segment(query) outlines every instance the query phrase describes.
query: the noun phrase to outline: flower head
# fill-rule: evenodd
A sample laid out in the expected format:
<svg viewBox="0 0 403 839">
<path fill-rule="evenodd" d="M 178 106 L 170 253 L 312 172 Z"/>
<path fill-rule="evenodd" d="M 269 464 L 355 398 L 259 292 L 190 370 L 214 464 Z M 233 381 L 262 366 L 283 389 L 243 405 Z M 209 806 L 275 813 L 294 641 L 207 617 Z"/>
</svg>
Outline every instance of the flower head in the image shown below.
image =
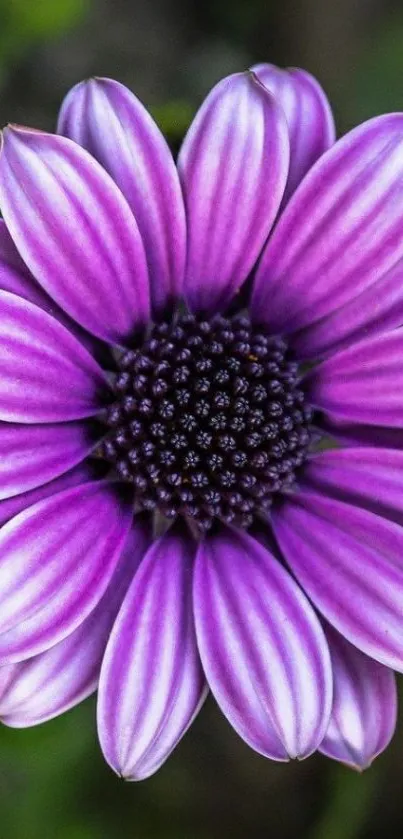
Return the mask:
<svg viewBox="0 0 403 839">
<path fill-rule="evenodd" d="M 4 133 L 0 167 L 0 421 L 0 663 L 0 713 L 4 723 L 21 727 L 41 722 L 72 706 L 98 687 L 98 723 L 102 749 L 112 768 L 127 778 L 145 778 L 161 765 L 197 714 L 209 687 L 231 724 L 254 749 L 277 760 L 307 756 L 317 749 L 359 767 L 367 765 L 392 737 L 396 710 L 393 669 L 403 669 L 402 454 L 398 449 L 402 422 L 402 323 L 403 115 L 389 115 L 369 121 L 334 144 L 333 120 L 324 94 L 309 74 L 258 65 L 253 73 L 234 75 L 219 83 L 204 102 L 187 134 L 176 167 L 163 138 L 140 102 L 119 83 L 97 78 L 73 88 L 62 105 L 57 136 L 10 126 Z M 322 452 L 318 444 L 326 436 L 338 445 Z"/>
</svg>

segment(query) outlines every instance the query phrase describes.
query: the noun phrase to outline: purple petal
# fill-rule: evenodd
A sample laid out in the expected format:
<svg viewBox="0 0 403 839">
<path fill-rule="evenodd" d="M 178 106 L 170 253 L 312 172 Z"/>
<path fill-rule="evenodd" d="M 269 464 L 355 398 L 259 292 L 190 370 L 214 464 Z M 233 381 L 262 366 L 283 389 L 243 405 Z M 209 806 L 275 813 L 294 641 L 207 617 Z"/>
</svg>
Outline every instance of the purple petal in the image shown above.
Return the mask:
<svg viewBox="0 0 403 839">
<path fill-rule="evenodd" d="M 90 155 L 69 139 L 29 130 L 12 128 L 5 131 L 0 166 L 0 203 L 5 222 L 22 257 L 34 276 L 47 292 L 70 316 L 91 333 L 111 343 L 119 343 L 131 336 L 134 330 L 142 327 L 149 317 L 149 298 L 148 277 L 143 244 L 135 220 L 124 198 L 110 177 Z"/>
<path fill-rule="evenodd" d="M 301 491 L 273 511 L 273 527 L 282 552 L 293 573 L 314 604 L 332 625 L 354 645 L 371 657 L 393 669 L 403 671 L 403 627 L 402 614 L 403 592 L 403 528 L 370 512 L 338 501 Z"/>
<path fill-rule="evenodd" d="M 0 289 L 17 295 L 43 309 L 69 327 L 74 323 L 54 302 L 43 290 L 33 277 L 18 252 L 4 221 L 0 218 Z"/>
<path fill-rule="evenodd" d="M 88 462 L 83 462 L 64 474 L 45 484 L 15 496 L 0 501 L 0 527 L 19 513 L 29 507 L 46 498 L 71 487 L 77 486 L 90 480 L 94 477 L 92 469 Z"/>
<path fill-rule="evenodd" d="M 96 414 L 102 406 L 103 393 L 108 392 L 107 382 L 99 366 L 77 339 L 57 321 L 36 306 L 8 292 L 0 291 L 0 419 L 11 422 L 32 423 L 62 422 L 84 418 Z"/>
<path fill-rule="evenodd" d="M 94 78 L 77 85 L 69 92 L 61 108 L 58 125 L 58 131 L 74 140 L 89 151 L 111 175 L 130 205 L 138 225 L 145 246 L 149 272 L 153 310 L 157 317 L 164 315 L 181 293 L 186 255 L 186 232 L 183 200 L 177 172 L 170 150 L 154 121 L 140 102 L 124 85 L 110 79 Z"/>
<path fill-rule="evenodd" d="M 41 307 L 44 301 L 51 302 L 45 293 L 33 278 L 19 254 L 9 233 L 4 221 L 0 218 L 0 286 L 2 290 L 9 291 L 20 296 Z"/>
<path fill-rule="evenodd" d="M 292 341 L 293 349 L 300 358 L 308 357 L 313 358 L 341 350 L 352 344 L 384 331 L 393 329 L 403 324 L 403 261 L 400 260 L 383 276 L 364 291 L 356 296 L 345 305 L 293 336 Z"/>
<path fill-rule="evenodd" d="M 403 220 L 403 203 L 401 199 L 403 184 L 403 114 L 394 114 L 376 118 L 355 129 L 340 140 L 320 158 L 301 184 L 279 222 L 261 260 L 255 279 L 251 306 L 254 319 L 275 333 L 290 333 L 311 325 L 350 301 L 388 272 L 403 255 L 403 239 L 401 235 Z M 305 335 L 305 349 L 309 355 L 309 341 Z"/>
<path fill-rule="evenodd" d="M 192 613 L 191 590 L 194 546 L 184 531 L 177 528 L 170 531 L 151 547 L 141 565 L 123 603 L 109 641 L 102 666 L 99 686 L 98 725 L 101 745 L 107 761 L 118 774 L 130 780 L 140 780 L 154 773 L 169 755 L 189 726 L 205 696 L 205 684 L 197 652 Z"/>
<path fill-rule="evenodd" d="M 403 444 L 403 429 L 374 426 L 368 426 L 345 422 L 339 418 L 320 415 L 320 428 L 327 434 L 329 434 L 338 441 L 342 441 L 345 445 L 376 446 L 380 448 L 400 448 Z"/>
<path fill-rule="evenodd" d="M 94 446 L 95 442 L 91 437 L 88 423 L 83 422 L 49 425 L 24 425 L 9 423 L 0 423 L 0 500 L 25 492 L 45 483 L 66 472 L 85 458 Z"/>
<path fill-rule="evenodd" d="M 25 727 L 35 725 L 60 714 L 82 701 L 96 689 L 103 655 L 112 626 L 127 589 L 148 546 L 151 536 L 146 520 L 136 521 L 120 560 L 104 595 L 93 611 L 75 631 L 50 649 L 30 659 L 0 668 L 0 716 L 3 723 L 13 727 Z"/>
<path fill-rule="evenodd" d="M 304 70 L 293 68 L 283 70 L 266 62 L 251 68 L 265 87 L 273 94 L 284 110 L 288 126 L 290 141 L 290 168 L 283 203 L 287 201 L 305 175 L 316 161 L 335 141 L 335 128 L 332 112 L 327 98 L 317 80 Z"/>
<path fill-rule="evenodd" d="M 309 491 L 360 506 L 403 524 L 403 450 L 371 448 L 359 448 L 337 449 L 325 451 L 311 458 L 306 464 L 300 481 L 302 486 Z"/>
<path fill-rule="evenodd" d="M 225 308 L 249 274 L 270 231 L 281 201 L 288 172 L 289 152 L 288 132 L 284 114 L 271 95 L 251 73 L 230 76 L 219 83 L 208 96 L 195 118 L 184 141 L 179 157 L 178 165 L 184 191 L 188 225 L 188 255 L 185 282 L 185 294 L 192 310 L 207 313 Z"/>
<path fill-rule="evenodd" d="M 319 749 L 323 754 L 361 770 L 370 766 L 372 762 L 388 745 L 395 730 L 397 711 L 397 698 L 395 678 L 392 671 L 364 655 L 329 627 L 326 632 L 332 660 L 334 685 L 334 698 L 329 727 Z"/>
<path fill-rule="evenodd" d="M 114 488 L 105 482 L 92 482 L 60 492 L 28 508 L 4 525 L 0 533 L 0 661 L 10 663 L 32 656 L 49 648 L 75 630 L 95 607 L 104 593 L 121 554 L 131 522 L 131 509 L 120 501 Z"/>
<path fill-rule="evenodd" d="M 241 737 L 258 752 L 278 760 L 286 760 L 290 757 L 306 757 L 317 748 L 325 733 L 330 713 L 332 692 L 330 660 L 322 629 L 310 605 L 291 577 L 269 551 L 249 536 L 233 529 L 224 528 L 200 544 L 196 562 L 194 590 L 196 629 L 200 653 L 209 686 L 222 710 Z"/>
<path fill-rule="evenodd" d="M 19 254 L 3 220 L 0 219 L 0 289 L 13 293 L 38 306 L 58 320 L 72 332 L 94 354 L 102 356 L 105 346 L 93 336 L 91 336 L 66 314 L 45 292 L 32 276 Z"/>
<path fill-rule="evenodd" d="M 305 380 L 309 401 L 333 419 L 341 419 L 345 422 L 395 428 L 403 428 L 403 329 L 398 329 L 361 342 L 333 356 L 314 368 Z"/>
</svg>

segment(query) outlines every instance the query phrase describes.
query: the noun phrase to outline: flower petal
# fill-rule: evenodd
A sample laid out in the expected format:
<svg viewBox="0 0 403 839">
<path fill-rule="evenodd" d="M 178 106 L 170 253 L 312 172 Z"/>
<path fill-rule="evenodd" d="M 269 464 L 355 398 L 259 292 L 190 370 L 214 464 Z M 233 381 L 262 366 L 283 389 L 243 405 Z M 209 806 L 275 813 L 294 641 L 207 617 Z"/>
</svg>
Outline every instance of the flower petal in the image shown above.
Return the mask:
<svg viewBox="0 0 403 839">
<path fill-rule="evenodd" d="M 0 218 L 0 288 L 13 293 L 43 308 L 44 301 L 52 302 L 34 279 L 19 254 L 9 233 L 4 221 Z"/>
<path fill-rule="evenodd" d="M 103 481 L 84 484 L 58 493 L 23 511 L 5 525 L 0 532 L 0 659 L 2 663 L 8 663 L 32 656 L 52 646 L 75 630 L 95 607 L 105 591 L 121 554 L 131 522 L 131 509 L 120 501 L 111 485 Z"/>
<path fill-rule="evenodd" d="M 314 604 L 334 627 L 355 646 L 371 657 L 396 670 L 403 671 L 403 629 L 402 614 L 403 592 L 403 528 L 372 513 L 339 501 L 302 491 L 290 497 L 274 510 L 272 517 L 275 534 L 283 554 L 293 573 Z"/>
<path fill-rule="evenodd" d="M 142 327 L 149 317 L 149 298 L 148 277 L 143 244 L 134 218 L 124 198 L 110 177 L 90 155 L 69 139 L 26 129 L 9 128 L 5 131 L 0 162 L 0 203 L 5 222 L 24 261 L 34 276 L 52 298 L 78 323 L 97 337 L 112 343 L 118 343 L 130 338 L 134 330 Z"/>
<path fill-rule="evenodd" d="M 385 449 L 367 447 L 328 450 L 314 456 L 305 465 L 299 484 L 309 491 L 360 506 L 384 517 L 403 523 L 403 450 Z"/>
<path fill-rule="evenodd" d="M 25 492 L 47 482 L 69 470 L 85 458 L 94 446 L 95 442 L 91 435 L 88 423 L 83 422 L 49 425 L 23 425 L 11 423 L 0 423 L 0 500 Z"/>
<path fill-rule="evenodd" d="M 306 71 L 296 68 L 281 69 L 271 64 L 263 63 L 251 68 L 264 86 L 273 94 L 284 110 L 288 125 L 290 141 L 290 168 L 283 203 L 287 201 L 305 175 L 316 161 L 335 142 L 335 127 L 332 112 L 325 93 L 315 78 Z"/>
<path fill-rule="evenodd" d="M 88 333 L 67 315 L 46 293 L 36 281 L 21 258 L 7 229 L 4 221 L 0 218 L 0 289 L 13 293 L 38 306 L 58 320 L 72 332 L 89 349 L 91 353 L 102 358 L 105 353 L 105 345 Z"/>
<path fill-rule="evenodd" d="M 178 527 L 170 531 L 153 545 L 146 555 L 127 594 L 108 643 L 101 671 L 98 706 L 98 726 L 101 745 L 106 759 L 117 773 L 130 780 L 140 780 L 154 773 L 169 755 L 189 726 L 205 696 L 205 684 L 197 652 L 191 604 L 191 585 L 194 547 L 186 533 Z"/>
<path fill-rule="evenodd" d="M 99 366 L 81 344 L 57 321 L 36 306 L 8 292 L 0 291 L 0 419 L 11 422 L 32 423 L 62 422 L 84 418 L 93 415 L 99 411 L 108 388 L 107 382 Z"/>
<path fill-rule="evenodd" d="M 18 728 L 36 725 L 62 713 L 82 701 L 96 689 L 103 656 L 110 632 L 126 591 L 149 544 L 151 535 L 146 519 L 138 519 L 130 533 L 128 541 L 105 593 L 93 611 L 75 631 L 50 649 L 30 659 L 0 668 L 0 717 L 4 724 Z"/>
<path fill-rule="evenodd" d="M 35 488 L 6 499 L 0 501 L 0 527 L 15 516 L 24 510 L 40 501 L 66 489 L 70 488 L 89 481 L 94 478 L 93 470 L 86 460 L 67 472 L 47 483 Z"/>
<path fill-rule="evenodd" d="M 400 448 L 403 444 L 403 429 L 374 426 L 361 425 L 354 423 L 343 422 L 340 418 L 332 417 L 322 414 L 319 419 L 318 422 L 322 431 L 347 445 L 354 445 L 384 448 Z"/>
<path fill-rule="evenodd" d="M 399 260 L 385 275 L 351 300 L 345 305 L 293 336 L 292 341 L 293 349 L 299 358 L 314 358 L 338 351 L 378 333 L 393 329 L 403 324 L 403 261 Z"/>
<path fill-rule="evenodd" d="M 185 294 L 192 310 L 209 314 L 219 309 L 224 309 L 249 274 L 269 233 L 280 204 L 288 172 L 289 152 L 288 130 L 284 114 L 271 95 L 251 73 L 233 75 L 223 80 L 212 90 L 199 111 L 186 136 L 179 156 L 178 167 L 184 191 L 188 225 L 188 255 L 185 282 Z"/>
<path fill-rule="evenodd" d="M 403 219 L 403 203 L 400 198 L 403 185 L 403 114 L 393 114 L 376 118 L 351 131 L 321 157 L 306 177 L 282 216 L 264 253 L 255 278 L 251 307 L 253 319 L 276 333 L 289 334 L 311 325 L 350 301 L 388 272 L 403 256 L 403 240 L 401 234 Z M 305 336 L 306 352 L 310 349 Z"/>
<path fill-rule="evenodd" d="M 403 428 L 403 329 L 397 329 L 361 342 L 331 357 L 312 369 L 305 381 L 308 398 L 313 405 L 325 412 L 332 419 L 341 419 L 345 422 L 365 425 L 395 428 Z"/>
<path fill-rule="evenodd" d="M 363 654 L 328 626 L 326 633 L 332 660 L 334 685 L 334 698 L 329 727 L 325 737 L 320 746 L 319 751 L 331 758 L 340 761 L 360 770 L 367 768 L 378 755 L 387 747 L 395 730 L 397 711 L 397 698 L 395 678 L 393 671 L 374 661 Z"/>
<path fill-rule="evenodd" d="M 154 314 L 158 317 L 167 314 L 181 293 L 186 255 L 186 232 L 184 206 L 178 175 L 170 150 L 156 124 L 139 100 L 123 85 L 110 79 L 94 78 L 74 86 L 64 101 L 59 117 L 58 132 L 71 138 L 89 151 L 111 175 L 130 205 L 138 225 L 146 250 Z"/>
<path fill-rule="evenodd" d="M 78 331 L 84 331 L 58 307 L 35 280 L 19 254 L 4 221 L 0 218 L 0 289 L 17 295 L 43 309 L 70 328 L 73 324 Z"/>
<path fill-rule="evenodd" d="M 195 570 L 194 594 L 196 629 L 200 653 L 209 686 L 222 710 L 241 737 L 258 752 L 278 760 L 286 760 L 290 757 L 306 757 L 317 748 L 327 728 L 332 697 L 330 659 L 322 629 L 310 605 L 296 584 L 270 552 L 249 536 L 226 527 L 205 540 L 199 547 Z"/>
</svg>

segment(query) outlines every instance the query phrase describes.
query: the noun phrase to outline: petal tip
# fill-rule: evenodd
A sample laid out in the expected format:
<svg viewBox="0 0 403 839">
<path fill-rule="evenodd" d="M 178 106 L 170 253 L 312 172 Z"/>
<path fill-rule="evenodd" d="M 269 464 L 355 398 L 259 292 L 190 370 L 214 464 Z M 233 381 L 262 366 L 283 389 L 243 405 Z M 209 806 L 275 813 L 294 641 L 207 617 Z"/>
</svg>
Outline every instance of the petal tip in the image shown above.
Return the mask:
<svg viewBox="0 0 403 839">
<path fill-rule="evenodd" d="M 249 81 L 252 82 L 253 86 L 261 92 L 268 102 L 273 106 L 279 110 L 279 104 L 276 100 L 276 98 L 266 85 L 262 81 L 258 74 L 253 68 L 249 68 L 246 72 L 246 74 L 249 78 Z M 280 112 L 282 115 L 282 110 L 280 107 Z"/>
<path fill-rule="evenodd" d="M 49 133 L 38 129 L 17 123 L 13 123 L 9 122 L 3 129 L 2 132 L 5 137 L 13 136 L 14 135 L 19 136 L 23 135 L 24 136 L 36 136 L 38 135 L 45 136 Z"/>
<path fill-rule="evenodd" d="M 351 752 L 350 757 L 340 761 L 341 764 L 347 768 L 361 775 L 368 769 L 371 767 L 377 755 L 370 757 L 366 756 L 362 756 L 362 760 L 358 755 L 353 755 Z"/>
<path fill-rule="evenodd" d="M 74 89 L 76 90 L 80 87 L 87 88 L 96 88 L 113 86 L 121 84 L 115 80 L 108 77 L 93 75 L 85 79 L 77 85 Z"/>
</svg>

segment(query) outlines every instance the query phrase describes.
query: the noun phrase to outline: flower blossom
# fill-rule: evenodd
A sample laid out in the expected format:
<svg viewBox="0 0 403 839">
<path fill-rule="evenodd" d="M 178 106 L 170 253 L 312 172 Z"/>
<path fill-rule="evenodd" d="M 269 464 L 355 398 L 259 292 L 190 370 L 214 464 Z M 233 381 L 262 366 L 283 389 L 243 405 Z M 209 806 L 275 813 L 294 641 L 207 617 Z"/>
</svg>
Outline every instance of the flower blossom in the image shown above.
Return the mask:
<svg viewBox="0 0 403 839">
<path fill-rule="evenodd" d="M 403 114 L 373 118 L 335 142 L 332 112 L 320 87 L 309 74 L 259 65 L 252 72 L 230 76 L 216 85 L 200 108 L 184 140 L 176 167 L 165 140 L 141 103 L 121 83 L 97 78 L 73 87 L 62 106 L 56 135 L 13 126 L 4 130 L 0 167 L 0 574 L 0 718 L 15 728 L 37 724 L 67 710 L 98 688 L 98 729 L 103 755 L 116 772 L 129 779 L 143 779 L 157 770 L 180 740 L 210 691 L 232 726 L 253 749 L 272 759 L 304 758 L 316 750 L 357 767 L 366 766 L 391 740 L 396 716 L 395 670 L 403 670 L 403 449 L 403 329 Z"/>
</svg>

